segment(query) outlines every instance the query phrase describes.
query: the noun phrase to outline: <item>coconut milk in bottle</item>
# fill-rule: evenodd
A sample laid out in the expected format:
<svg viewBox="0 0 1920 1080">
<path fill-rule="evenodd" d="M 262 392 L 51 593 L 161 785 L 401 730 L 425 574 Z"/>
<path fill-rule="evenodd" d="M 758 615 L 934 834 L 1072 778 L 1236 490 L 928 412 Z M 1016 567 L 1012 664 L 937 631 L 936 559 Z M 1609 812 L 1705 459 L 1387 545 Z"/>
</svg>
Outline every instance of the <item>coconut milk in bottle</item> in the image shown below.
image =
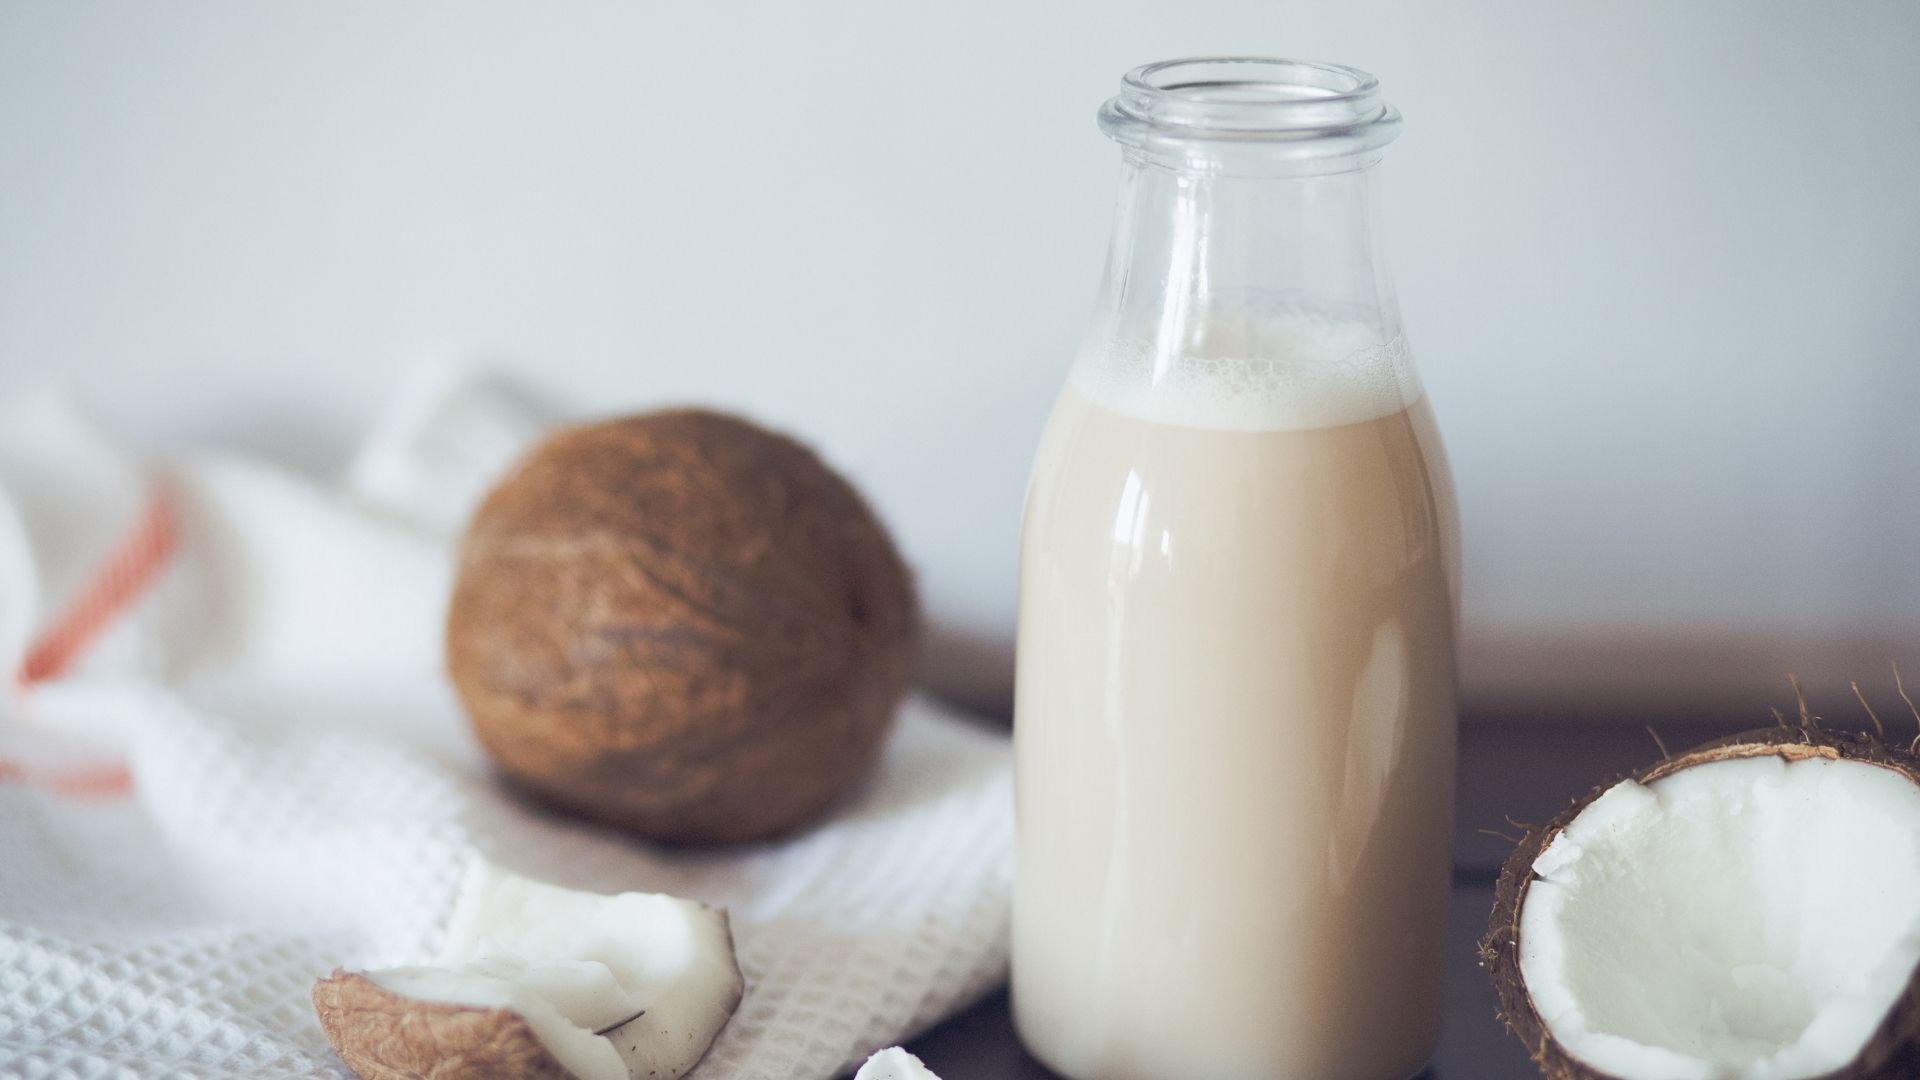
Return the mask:
<svg viewBox="0 0 1920 1080">
<path fill-rule="evenodd" d="M 1458 544 L 1451 490 L 1430 411 L 1408 357 L 1371 217 L 1373 163 L 1398 122 L 1363 72 L 1298 61 L 1180 61 L 1136 70 L 1101 120 L 1126 151 L 1125 182 L 1102 303 L 1037 451 L 1023 531 L 1015 725 L 1019 832 L 1013 955 L 1014 1011 L 1023 1040 L 1049 1066 L 1074 1080 L 1257 1079 L 1400 1080 L 1418 1071 L 1438 1040 L 1454 770 Z"/>
</svg>

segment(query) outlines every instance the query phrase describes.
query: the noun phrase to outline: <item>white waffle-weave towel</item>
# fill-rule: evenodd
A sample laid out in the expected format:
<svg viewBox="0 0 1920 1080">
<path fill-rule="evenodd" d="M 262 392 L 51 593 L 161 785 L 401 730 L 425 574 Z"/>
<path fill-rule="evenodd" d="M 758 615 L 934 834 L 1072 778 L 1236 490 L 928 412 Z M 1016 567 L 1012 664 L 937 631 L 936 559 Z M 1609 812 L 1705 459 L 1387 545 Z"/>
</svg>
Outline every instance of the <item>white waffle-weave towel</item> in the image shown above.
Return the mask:
<svg viewBox="0 0 1920 1080">
<path fill-rule="evenodd" d="M 730 908 L 749 990 L 740 1010 L 694 1075 L 701 1080 L 798 1080 L 842 1074 L 876 1048 L 908 1038 L 992 987 L 1005 971 L 1011 858 L 1010 759 L 1005 736 L 916 697 L 907 704 L 881 763 L 824 824 L 780 843 L 711 852 L 664 851 L 524 805 L 495 784 L 439 671 L 439 643 L 453 532 L 496 472 L 542 428 L 517 397 L 495 385 L 442 367 L 415 375 L 337 490 L 256 461 L 210 455 L 150 465 L 128 456 L 57 395 L 16 403 L 0 423 L 0 661 L 30 681 L 0 711 L 0 1075 L 30 1077 L 345 1077 L 318 1027 L 307 997 L 313 979 L 331 970 L 427 961 L 436 951 L 463 866 L 477 852 L 524 873 L 582 888 L 675 892 Z"/>
</svg>

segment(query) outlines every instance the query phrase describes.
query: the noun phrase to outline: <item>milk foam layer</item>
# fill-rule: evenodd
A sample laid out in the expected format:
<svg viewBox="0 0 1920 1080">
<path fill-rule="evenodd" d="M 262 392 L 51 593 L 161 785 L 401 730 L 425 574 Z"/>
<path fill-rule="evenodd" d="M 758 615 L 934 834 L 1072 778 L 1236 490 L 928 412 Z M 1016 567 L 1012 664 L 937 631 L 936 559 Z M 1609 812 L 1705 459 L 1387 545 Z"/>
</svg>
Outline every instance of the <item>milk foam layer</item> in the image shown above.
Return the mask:
<svg viewBox="0 0 1920 1080">
<path fill-rule="evenodd" d="M 1383 340 L 1377 328 L 1363 323 L 1331 321 L 1317 316 L 1248 314 L 1215 319 L 1197 337 L 1206 343 L 1197 351 L 1146 340 L 1094 342 L 1083 350 L 1072 371 L 1070 383 L 1083 396 L 1104 408 L 1150 422 L 1216 430 L 1266 431 L 1310 430 L 1379 418 L 1405 409 L 1420 399 L 1421 392 L 1402 339 Z"/>
</svg>

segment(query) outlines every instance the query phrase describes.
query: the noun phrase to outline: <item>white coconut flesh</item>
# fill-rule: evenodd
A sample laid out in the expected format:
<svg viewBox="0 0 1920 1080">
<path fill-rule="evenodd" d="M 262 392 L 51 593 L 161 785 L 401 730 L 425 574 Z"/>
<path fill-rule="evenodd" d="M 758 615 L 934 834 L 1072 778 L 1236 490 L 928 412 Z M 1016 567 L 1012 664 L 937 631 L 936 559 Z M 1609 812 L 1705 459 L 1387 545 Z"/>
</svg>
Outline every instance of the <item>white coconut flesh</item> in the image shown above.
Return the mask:
<svg viewBox="0 0 1920 1080">
<path fill-rule="evenodd" d="M 1537 858 L 1519 921 L 1520 968 L 1528 994 L 1552 1037 L 1572 1056 L 1599 1071 L 1630 1080 L 1800 1080 L 1841 1069 L 1853 1061 L 1906 990 L 1920 957 L 1920 788 L 1892 769 L 1857 761 L 1809 759 L 1789 763 L 1770 755 L 1726 760 L 1685 768 L 1647 784 L 1623 781 L 1589 804 Z"/>
<path fill-rule="evenodd" d="M 478 861 L 467 875 L 449 925 L 447 941 L 433 965 L 364 972 L 366 977 L 385 990 L 419 1001 L 511 1010 L 519 1014 L 557 1061 L 580 1080 L 666 1080 L 683 1075 L 697 1063 L 738 1004 L 743 988 L 725 913 L 685 898 L 633 892 L 609 896 L 537 882 Z"/>
<path fill-rule="evenodd" d="M 941 1080 L 920 1059 L 899 1047 L 891 1047 L 880 1051 L 868 1058 L 855 1075 L 853 1080 Z"/>
</svg>

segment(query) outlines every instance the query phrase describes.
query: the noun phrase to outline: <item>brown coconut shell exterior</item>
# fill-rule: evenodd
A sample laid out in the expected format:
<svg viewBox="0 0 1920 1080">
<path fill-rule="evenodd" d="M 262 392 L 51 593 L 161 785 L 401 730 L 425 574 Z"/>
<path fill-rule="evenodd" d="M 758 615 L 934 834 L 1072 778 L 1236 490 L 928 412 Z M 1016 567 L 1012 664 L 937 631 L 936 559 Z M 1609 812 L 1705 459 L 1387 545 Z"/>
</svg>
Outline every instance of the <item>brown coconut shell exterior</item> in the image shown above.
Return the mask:
<svg viewBox="0 0 1920 1080">
<path fill-rule="evenodd" d="M 1480 946 L 1480 960 L 1488 971 L 1501 1004 L 1500 1020 L 1526 1045 L 1535 1064 L 1549 1080 L 1628 1080 L 1596 1070 L 1572 1057 L 1552 1037 L 1534 1006 L 1521 973 L 1519 958 L 1520 915 L 1533 879 L 1532 866 L 1543 851 L 1586 807 L 1623 779 L 1647 783 L 1689 767 L 1730 759 L 1775 755 L 1790 762 L 1814 758 L 1857 761 L 1890 768 L 1920 785 L 1920 757 L 1870 734 L 1831 730 L 1809 725 L 1758 729 L 1720 739 L 1600 784 L 1547 824 L 1530 830 L 1506 860 L 1498 880 L 1488 933 Z M 1906 990 L 1852 1064 L 1814 1080 L 1913 1080 L 1920 1075 L 1920 973 L 1917 969 Z"/>
<path fill-rule="evenodd" d="M 311 993 L 314 1008 L 330 1043 L 347 1067 L 364 1080 L 488 1080 L 504 1076 L 532 1080 L 572 1080 L 572 1076 L 543 1045 L 523 1018 L 515 1011 L 416 1001 L 387 991 L 360 974 L 336 969 L 331 977 L 316 981 Z"/>
<path fill-rule="evenodd" d="M 674 410 L 565 430 L 540 445 L 484 500 L 462 544 L 446 639 L 448 670 L 483 747 L 510 778 L 549 803 L 652 839 L 677 843 L 742 842 L 784 832 L 815 818 L 874 760 L 911 678 L 918 633 L 911 577 L 886 531 L 854 489 L 802 444 L 740 419 L 704 410 Z"/>
</svg>

